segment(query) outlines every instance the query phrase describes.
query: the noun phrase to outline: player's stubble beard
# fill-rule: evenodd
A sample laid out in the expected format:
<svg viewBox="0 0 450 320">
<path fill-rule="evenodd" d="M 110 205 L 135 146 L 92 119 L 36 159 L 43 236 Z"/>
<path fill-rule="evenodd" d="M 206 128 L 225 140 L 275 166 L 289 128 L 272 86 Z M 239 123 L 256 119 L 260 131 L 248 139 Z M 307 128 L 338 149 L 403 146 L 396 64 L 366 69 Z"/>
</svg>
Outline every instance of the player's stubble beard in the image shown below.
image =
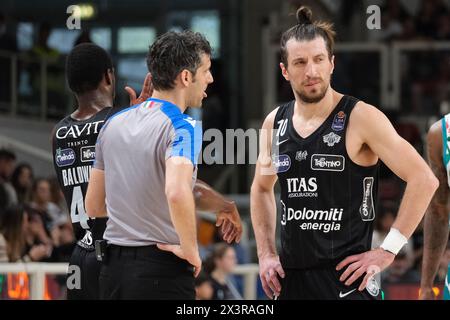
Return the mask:
<svg viewBox="0 0 450 320">
<path fill-rule="evenodd" d="M 302 90 L 298 90 L 294 89 L 296 93 L 297 96 L 301 99 L 303 103 L 308 104 L 314 104 L 320 102 L 325 96 L 328 90 L 330 84 L 329 80 L 327 83 L 321 86 L 318 90 L 320 92 L 313 94 L 307 94 L 306 91 Z"/>
</svg>

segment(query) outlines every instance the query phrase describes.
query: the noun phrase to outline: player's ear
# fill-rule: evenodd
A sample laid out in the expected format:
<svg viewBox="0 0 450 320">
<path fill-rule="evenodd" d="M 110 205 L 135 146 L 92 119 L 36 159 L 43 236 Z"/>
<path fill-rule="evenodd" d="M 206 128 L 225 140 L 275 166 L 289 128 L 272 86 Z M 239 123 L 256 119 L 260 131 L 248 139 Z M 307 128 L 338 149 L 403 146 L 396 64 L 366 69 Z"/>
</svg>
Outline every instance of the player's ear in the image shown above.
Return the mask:
<svg viewBox="0 0 450 320">
<path fill-rule="evenodd" d="M 112 69 L 108 69 L 105 73 L 104 78 L 107 85 L 112 85 L 114 83 L 114 79 L 115 75 L 114 74 L 114 70 Z"/>
<path fill-rule="evenodd" d="M 284 64 L 285 63 L 280 62 L 280 64 L 279 65 L 283 76 L 287 81 L 291 80 L 289 78 L 288 72 L 287 74 L 287 69 Z"/>
<path fill-rule="evenodd" d="M 332 74 L 334 70 L 335 64 L 334 65 L 335 60 L 335 56 L 333 55 L 331 58 L 330 63 L 331 61 L 331 67 L 332 65 L 331 71 L 330 73 Z"/>
</svg>

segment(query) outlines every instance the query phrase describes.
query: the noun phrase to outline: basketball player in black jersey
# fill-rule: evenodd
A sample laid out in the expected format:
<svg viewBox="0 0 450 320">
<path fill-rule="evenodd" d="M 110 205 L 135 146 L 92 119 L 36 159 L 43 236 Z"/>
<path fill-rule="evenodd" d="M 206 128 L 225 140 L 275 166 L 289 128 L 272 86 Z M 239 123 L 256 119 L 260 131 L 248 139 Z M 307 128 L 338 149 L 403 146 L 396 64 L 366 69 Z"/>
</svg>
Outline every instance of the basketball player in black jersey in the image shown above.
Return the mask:
<svg viewBox="0 0 450 320">
<path fill-rule="evenodd" d="M 335 34 L 330 23 L 311 21 L 311 11 L 303 6 L 297 12 L 298 24 L 284 33 L 281 40 L 281 70 L 284 77 L 291 84 L 295 100 L 277 108 L 268 115 L 262 126 L 260 152 L 251 191 L 251 216 L 256 238 L 262 284 L 267 296 L 283 299 L 381 299 L 380 287 L 373 275 L 389 266 L 420 222 L 438 184 L 437 180 L 427 165 L 414 148 L 398 135 L 385 115 L 376 108 L 350 96 L 341 94 L 332 89 L 330 81 L 334 66 L 333 46 Z M 372 229 L 377 210 L 378 162 L 383 161 L 393 172 L 407 183 L 406 188 L 396 221 L 380 248 L 371 249 Z M 281 187 L 280 214 L 281 251 L 279 256 L 275 244 L 276 207 L 273 187 L 278 178 Z"/>
<path fill-rule="evenodd" d="M 72 300 L 99 299 L 99 287 L 98 282 L 101 265 L 96 259 L 94 248 L 95 240 L 102 240 L 106 225 L 106 218 L 90 219 L 85 211 L 84 202 L 92 165 L 95 158 L 95 146 L 98 134 L 104 123 L 110 117 L 123 108 L 112 107 L 115 93 L 115 79 L 112 60 L 107 52 L 97 45 L 90 43 L 77 45 L 68 55 L 66 65 L 66 74 L 69 86 L 76 98 L 78 107 L 73 113 L 60 121 L 52 131 L 52 143 L 55 169 L 59 183 L 63 191 L 70 212 L 77 243 L 68 265 L 79 267 L 81 279 L 79 287 L 68 282 L 68 290 L 67 299 Z M 197 209 L 216 213 L 217 221 L 216 225 L 221 227 L 224 240 L 230 243 L 234 241 L 239 242 L 242 234 L 242 226 L 238 211 L 234 202 L 226 199 L 205 183 L 198 180 L 195 186 L 194 191 Z M 130 86 L 125 88 L 130 97 L 130 105 L 140 104 L 152 95 L 151 75 L 147 74 L 140 96 L 136 98 L 136 94 Z"/>
</svg>

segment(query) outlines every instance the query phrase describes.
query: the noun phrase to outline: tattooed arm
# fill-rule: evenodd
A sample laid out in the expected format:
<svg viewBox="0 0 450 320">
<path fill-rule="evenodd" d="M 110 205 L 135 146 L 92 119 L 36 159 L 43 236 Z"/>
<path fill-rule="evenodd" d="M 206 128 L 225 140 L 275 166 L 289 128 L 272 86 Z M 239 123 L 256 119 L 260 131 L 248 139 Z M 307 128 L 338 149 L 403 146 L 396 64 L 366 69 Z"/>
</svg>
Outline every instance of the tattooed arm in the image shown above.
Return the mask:
<svg viewBox="0 0 450 320">
<path fill-rule="evenodd" d="M 449 233 L 449 198 L 450 192 L 447 180 L 447 173 L 443 161 L 442 123 L 438 120 L 430 129 L 427 136 L 427 152 L 429 164 L 439 181 L 439 186 L 426 213 L 424 223 L 424 241 L 420 299 L 434 299 L 435 296 L 432 290 L 434 281 L 438 268 L 440 260 L 445 250 L 447 244 Z"/>
</svg>

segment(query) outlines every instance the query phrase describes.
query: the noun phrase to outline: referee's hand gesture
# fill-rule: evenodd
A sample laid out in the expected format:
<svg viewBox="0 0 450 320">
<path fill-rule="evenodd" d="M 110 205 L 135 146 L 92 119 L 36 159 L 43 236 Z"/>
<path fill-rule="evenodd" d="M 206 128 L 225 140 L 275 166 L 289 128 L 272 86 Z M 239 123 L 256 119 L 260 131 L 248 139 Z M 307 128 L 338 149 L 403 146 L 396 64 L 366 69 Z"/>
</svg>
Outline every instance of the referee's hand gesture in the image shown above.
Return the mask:
<svg viewBox="0 0 450 320">
<path fill-rule="evenodd" d="M 153 92 L 153 90 L 152 77 L 150 73 L 147 73 L 146 77 L 145 77 L 141 92 L 141 93 L 138 98 L 133 88 L 127 86 L 124 88 L 127 92 L 129 96 L 130 102 L 130 106 L 136 105 L 141 103 L 145 101 L 152 96 Z"/>
<path fill-rule="evenodd" d="M 192 253 L 185 250 L 179 245 L 165 244 L 157 244 L 157 247 L 161 250 L 171 252 L 180 258 L 188 261 L 195 268 L 194 271 L 194 276 L 196 277 L 200 274 L 202 262 L 198 252 L 198 250 L 192 250 Z"/>
</svg>

